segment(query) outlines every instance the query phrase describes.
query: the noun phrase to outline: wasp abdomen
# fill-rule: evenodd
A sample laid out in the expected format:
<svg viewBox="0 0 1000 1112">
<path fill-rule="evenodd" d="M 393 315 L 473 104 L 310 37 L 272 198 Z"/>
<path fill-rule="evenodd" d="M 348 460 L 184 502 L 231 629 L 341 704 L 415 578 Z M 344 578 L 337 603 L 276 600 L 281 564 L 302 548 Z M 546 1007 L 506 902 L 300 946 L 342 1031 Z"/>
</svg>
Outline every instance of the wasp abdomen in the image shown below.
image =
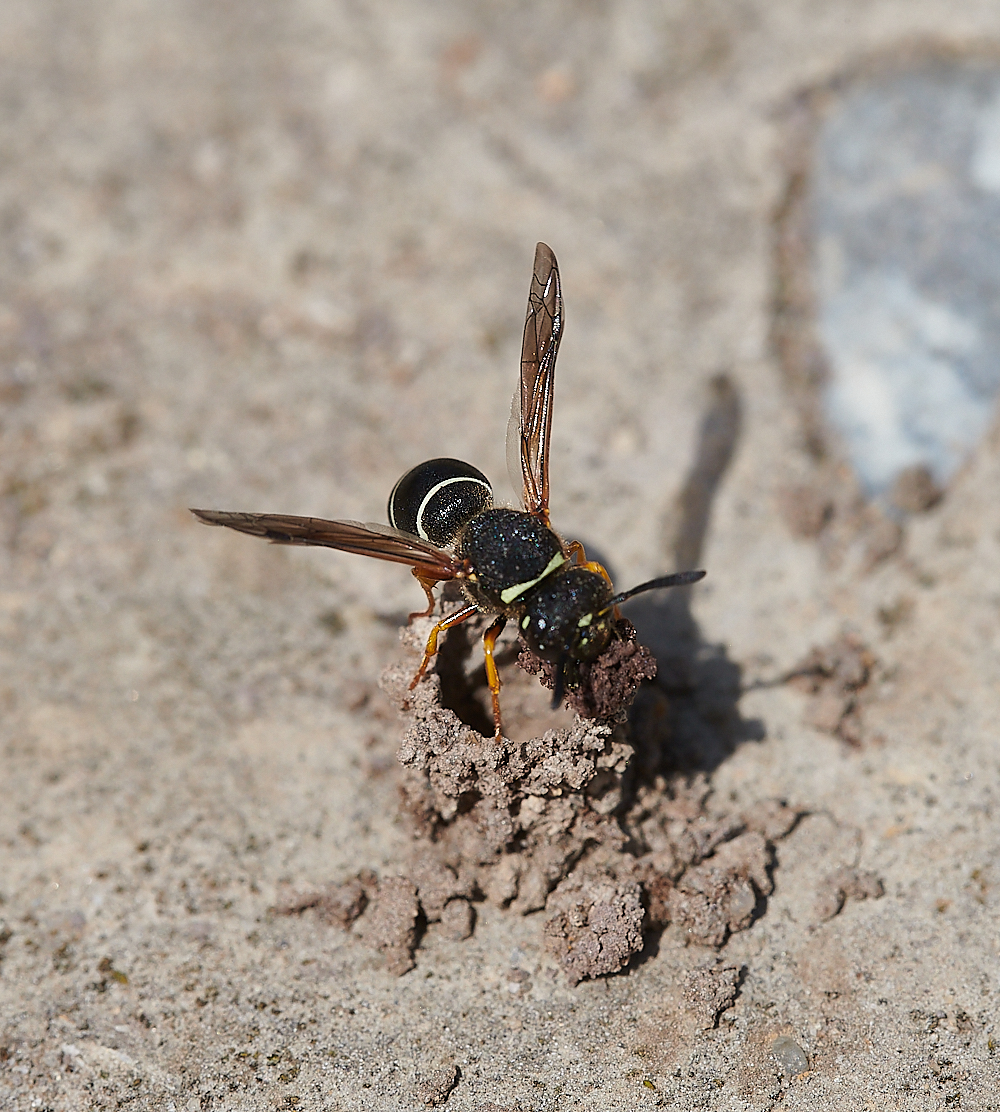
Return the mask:
<svg viewBox="0 0 1000 1112">
<path fill-rule="evenodd" d="M 475 571 L 477 592 L 490 606 L 501 609 L 518 604 L 526 594 L 565 563 L 566 557 L 558 536 L 538 518 L 525 512 L 504 508 L 495 508 L 479 514 L 469 522 L 461 536 L 459 544 L 460 555 L 469 561 Z"/>
<path fill-rule="evenodd" d="M 465 524 L 493 505 L 492 487 L 486 477 L 472 465 L 450 458 L 438 458 L 419 464 L 402 476 L 393 489 L 388 502 L 388 520 L 394 528 L 413 534 L 438 545 L 446 545 L 452 542 Z"/>
</svg>

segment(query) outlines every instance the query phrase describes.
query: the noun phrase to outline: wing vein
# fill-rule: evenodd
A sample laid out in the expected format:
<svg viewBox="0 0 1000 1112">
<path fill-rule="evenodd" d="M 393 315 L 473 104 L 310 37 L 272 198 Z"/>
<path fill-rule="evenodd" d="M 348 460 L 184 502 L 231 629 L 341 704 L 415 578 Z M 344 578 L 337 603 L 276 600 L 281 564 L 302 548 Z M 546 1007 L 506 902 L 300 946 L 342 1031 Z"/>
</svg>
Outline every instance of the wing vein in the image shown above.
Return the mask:
<svg viewBox="0 0 1000 1112">
<path fill-rule="evenodd" d="M 539 243 L 536 248 L 533 273 L 529 294 L 521 357 L 519 439 L 523 502 L 526 510 L 548 522 L 549 502 L 549 458 L 555 366 L 564 320 L 564 314 L 558 265 L 553 252 L 545 243 Z"/>
<path fill-rule="evenodd" d="M 381 525 L 286 515 L 231 512 L 193 509 L 192 513 L 206 524 L 226 527 L 249 535 L 262 537 L 276 544 L 326 547 L 408 565 L 430 578 L 442 580 L 464 577 L 463 562 L 453 554 L 413 535 Z"/>
</svg>

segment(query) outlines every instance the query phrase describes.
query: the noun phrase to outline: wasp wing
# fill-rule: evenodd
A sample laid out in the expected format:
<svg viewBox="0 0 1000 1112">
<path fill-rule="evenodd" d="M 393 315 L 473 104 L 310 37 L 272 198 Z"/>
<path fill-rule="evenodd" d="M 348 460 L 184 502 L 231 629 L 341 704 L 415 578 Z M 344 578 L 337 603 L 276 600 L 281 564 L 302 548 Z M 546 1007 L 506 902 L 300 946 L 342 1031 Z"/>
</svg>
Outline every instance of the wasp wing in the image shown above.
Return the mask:
<svg viewBox="0 0 1000 1112">
<path fill-rule="evenodd" d="M 550 247 L 543 243 L 537 243 L 522 346 L 520 388 L 515 395 L 508 432 L 508 459 L 515 485 L 519 465 L 523 503 L 526 510 L 548 522 L 549 500 L 549 457 L 555 365 L 564 319 L 558 263 Z"/>
<path fill-rule="evenodd" d="M 206 524 L 223 526 L 249 535 L 261 537 L 278 544 L 328 547 L 408 565 L 426 578 L 441 581 L 460 577 L 464 563 L 452 554 L 416 536 L 381 525 L 286 515 L 215 511 L 192 509 L 192 513 Z"/>
</svg>

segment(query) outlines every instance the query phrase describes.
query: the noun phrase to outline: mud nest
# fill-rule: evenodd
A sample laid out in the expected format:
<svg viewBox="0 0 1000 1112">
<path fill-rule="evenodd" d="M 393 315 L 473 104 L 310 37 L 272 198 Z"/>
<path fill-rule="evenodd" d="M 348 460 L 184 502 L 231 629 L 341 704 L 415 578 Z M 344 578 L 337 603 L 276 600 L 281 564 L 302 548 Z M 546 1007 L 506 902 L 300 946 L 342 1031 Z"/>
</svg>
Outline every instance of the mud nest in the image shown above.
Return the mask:
<svg viewBox="0 0 1000 1112">
<path fill-rule="evenodd" d="M 401 876 L 380 880 L 369 872 L 321 891 L 290 898 L 279 910 L 289 913 L 315 906 L 328 921 L 355 931 L 386 956 L 387 967 L 398 974 L 412 968 L 422 923 L 439 921 L 454 938 L 468 937 L 474 927 L 474 904 L 482 900 L 521 914 L 544 912 L 544 940 L 572 983 L 620 971 L 643 949 L 645 936 L 674 923 L 691 942 L 716 948 L 755 919 L 772 889 L 773 845 L 793 827 L 798 814 L 778 801 L 767 801 L 746 812 L 719 817 L 707 805 L 712 790 L 702 775 L 641 783 L 631 769 L 634 747 L 626 713 L 640 683 L 655 676 L 655 659 L 635 639 L 634 628 L 622 622 L 619 638 L 602 658 L 584 670 L 580 689 L 567 695 L 577 720 L 526 740 L 494 739 L 465 722 L 453 708 L 470 694 L 455 695 L 457 680 L 470 684 L 461 653 L 441 653 L 421 684 L 409 691 L 413 661 L 388 668 L 380 686 L 402 708 L 407 727 L 397 756 L 404 770 L 400 789 L 404 811 L 413 827 L 410 861 L 399 863 Z M 553 670 L 520 646 L 518 665 L 551 689 Z M 402 642 L 416 653 L 422 649 L 432 618 L 402 630 Z"/>
</svg>

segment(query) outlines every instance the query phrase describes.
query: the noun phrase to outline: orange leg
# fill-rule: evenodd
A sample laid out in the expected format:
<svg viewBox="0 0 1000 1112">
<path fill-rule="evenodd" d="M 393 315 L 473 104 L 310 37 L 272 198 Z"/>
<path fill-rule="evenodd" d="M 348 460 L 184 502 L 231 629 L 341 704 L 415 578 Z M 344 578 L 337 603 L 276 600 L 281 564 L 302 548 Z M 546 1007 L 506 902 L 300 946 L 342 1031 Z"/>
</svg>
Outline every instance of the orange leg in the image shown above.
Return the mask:
<svg viewBox="0 0 1000 1112">
<path fill-rule="evenodd" d="M 431 590 L 439 581 L 435 579 L 424 577 L 415 567 L 412 571 L 412 573 L 424 591 L 429 605 L 425 611 L 414 612 L 409 615 L 407 624 L 411 624 L 414 618 L 421 617 L 429 617 L 433 612 L 435 605 L 435 599 Z"/>
<path fill-rule="evenodd" d="M 585 561 L 585 552 L 584 547 L 581 542 L 573 540 L 566 543 L 567 555 L 570 560 L 574 560 L 578 563 Z"/>
<path fill-rule="evenodd" d="M 495 727 L 495 741 L 502 741 L 502 732 L 499 696 L 501 684 L 499 675 L 494 658 L 494 650 L 496 641 L 505 626 L 507 619 L 504 615 L 500 615 L 488 628 L 485 633 L 483 639 L 486 672 L 492 700 L 492 705 Z"/>
<path fill-rule="evenodd" d="M 475 604 L 470 604 L 463 607 L 444 618 L 433 627 L 428 638 L 420 667 L 409 685 L 409 689 L 413 690 L 423 677 L 431 659 L 437 651 L 437 642 L 440 633 L 465 621 L 479 612 Z"/>
<path fill-rule="evenodd" d="M 567 543 L 568 555 L 571 560 L 576 560 L 577 564 L 592 572 L 599 574 L 613 587 L 613 583 L 609 574 L 601 564 L 595 561 L 587 561 L 584 547 L 579 541 L 571 541 Z"/>
</svg>

